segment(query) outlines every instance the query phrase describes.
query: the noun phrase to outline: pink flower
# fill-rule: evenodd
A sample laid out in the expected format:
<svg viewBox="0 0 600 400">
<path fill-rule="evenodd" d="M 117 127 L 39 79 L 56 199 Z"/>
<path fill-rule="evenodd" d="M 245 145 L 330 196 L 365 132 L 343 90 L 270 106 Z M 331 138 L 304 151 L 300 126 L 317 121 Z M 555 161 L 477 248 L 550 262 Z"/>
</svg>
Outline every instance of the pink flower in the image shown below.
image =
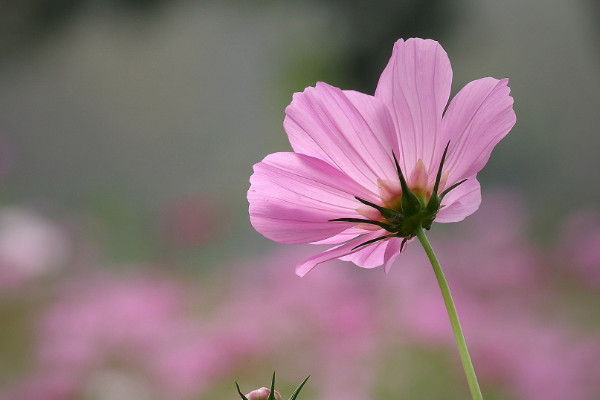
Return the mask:
<svg viewBox="0 0 600 400">
<path fill-rule="evenodd" d="M 34 210 L 14 206 L 0 209 L 0 289 L 10 289 L 15 290 L 23 288 L 30 281 L 56 271 L 66 264 L 73 250 L 67 233 L 60 224 L 53 222 Z"/>
<path fill-rule="evenodd" d="M 216 382 L 254 354 L 262 354 L 265 340 L 258 336 L 266 322 L 259 320 L 249 328 L 236 321 L 222 319 L 220 311 L 231 303 L 216 305 L 214 315 L 196 316 L 187 312 L 190 308 L 188 286 L 171 276 L 156 272 L 149 272 L 147 264 L 144 270 L 118 274 L 91 270 L 70 278 L 55 294 L 55 299 L 41 315 L 41 319 L 36 326 L 36 348 L 32 359 L 34 372 L 8 391 L 8 399 L 47 399 L 100 398 L 100 392 L 107 398 L 148 398 L 128 392 L 143 389 L 154 393 L 152 398 L 189 399 L 203 395 Z M 128 393 L 111 397 L 109 386 Z M 0 398 L 4 399 L 7 395 L 0 389 Z M 193 299 L 206 301 L 202 295 Z"/>
<path fill-rule="evenodd" d="M 270 389 L 266 388 L 267 387 L 263 387 L 261 388 L 253 391 L 247 394 L 246 395 L 247 399 L 250 400 L 267 400 L 270 394 Z M 274 391 L 274 396 L 276 400 L 280 400 L 282 399 L 280 394 L 276 391 Z"/>
<path fill-rule="evenodd" d="M 449 60 L 439 43 L 431 40 L 411 39 L 396 41 L 390 61 L 381 76 L 374 96 L 337 88 L 321 82 L 294 95 L 292 102 L 287 108 L 284 126 L 294 152 L 273 153 L 255 165 L 248 194 L 250 219 L 256 230 L 268 238 L 283 243 L 312 243 L 337 245 L 308 259 L 297 266 L 296 271 L 300 277 L 322 262 L 337 258 L 351 261 L 365 269 L 385 265 L 386 272 L 401 251 L 405 242 L 413 237 L 417 229 L 430 227 L 433 220 L 444 223 L 460 221 L 477 210 L 481 201 L 480 186 L 476 176 L 486 163 L 494 146 L 510 131 L 516 120 L 506 79 L 483 78 L 469 83 L 455 97 L 444 112 L 450 93 L 452 72 Z"/>
</svg>

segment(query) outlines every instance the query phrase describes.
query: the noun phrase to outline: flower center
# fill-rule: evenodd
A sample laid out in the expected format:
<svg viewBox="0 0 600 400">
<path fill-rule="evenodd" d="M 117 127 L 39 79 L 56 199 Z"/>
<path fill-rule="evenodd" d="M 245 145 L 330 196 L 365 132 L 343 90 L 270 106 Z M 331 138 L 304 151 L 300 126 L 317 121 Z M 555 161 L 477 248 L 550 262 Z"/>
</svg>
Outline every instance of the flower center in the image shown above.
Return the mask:
<svg viewBox="0 0 600 400">
<path fill-rule="evenodd" d="M 378 205 L 357 197 L 355 198 L 367 207 L 360 207 L 357 211 L 368 219 L 352 218 L 339 218 L 330 221 L 355 222 L 365 228 L 377 227 L 382 228 L 390 233 L 390 234 L 362 243 L 358 247 L 392 237 L 403 237 L 403 246 L 407 240 L 417 235 L 418 231 L 423 228 L 429 230 L 441 206 L 442 200 L 447 193 L 467 180 L 465 179 L 451 186 L 438 195 L 441 186 L 445 186 L 448 174 L 442 172 L 449 144 L 448 142 L 444 151 L 433 185 L 429 183 L 428 174 L 422 160 L 418 160 L 410 176 L 410 187 L 404 176 L 394 153 L 392 153 L 398 173 L 400 188 L 397 183 L 378 180 L 378 185 L 383 206 Z"/>
<path fill-rule="evenodd" d="M 432 196 L 434 190 L 435 182 L 430 179 L 423 161 L 419 159 L 416 164 L 407 183 L 408 188 L 412 191 L 423 204 L 427 204 Z M 381 202 L 386 208 L 392 209 L 397 211 L 401 211 L 402 193 L 402 189 L 400 181 L 396 182 L 391 182 L 378 179 L 378 185 Z M 438 186 L 438 191 L 444 189 L 449 173 L 446 171 L 441 173 L 441 178 Z"/>
</svg>

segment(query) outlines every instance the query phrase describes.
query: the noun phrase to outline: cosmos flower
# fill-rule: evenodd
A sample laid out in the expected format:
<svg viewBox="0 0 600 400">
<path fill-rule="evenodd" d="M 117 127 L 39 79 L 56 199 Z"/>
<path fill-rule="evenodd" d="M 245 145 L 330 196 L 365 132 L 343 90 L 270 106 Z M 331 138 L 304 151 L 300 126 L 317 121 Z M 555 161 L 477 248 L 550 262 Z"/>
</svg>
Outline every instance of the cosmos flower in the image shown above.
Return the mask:
<svg viewBox="0 0 600 400">
<path fill-rule="evenodd" d="M 380 77 L 374 96 L 337 88 L 322 82 L 295 94 L 286 111 L 284 126 L 294 152 L 273 153 L 255 165 L 248 194 L 250 220 L 255 229 L 269 239 L 284 243 L 329 244 L 333 247 L 304 261 L 297 266 L 296 273 L 302 276 L 322 262 L 337 258 L 368 268 L 384 265 L 386 272 L 407 243 L 420 228 L 429 229 L 433 221 L 445 223 L 460 221 L 477 210 L 481 201 L 480 186 L 476 176 L 486 163 L 495 145 L 506 135 L 516 122 L 507 79 L 482 78 L 468 83 L 445 108 L 450 95 L 452 72 L 448 56 L 437 41 L 409 39 L 396 41 L 391 58 Z"/>
</svg>

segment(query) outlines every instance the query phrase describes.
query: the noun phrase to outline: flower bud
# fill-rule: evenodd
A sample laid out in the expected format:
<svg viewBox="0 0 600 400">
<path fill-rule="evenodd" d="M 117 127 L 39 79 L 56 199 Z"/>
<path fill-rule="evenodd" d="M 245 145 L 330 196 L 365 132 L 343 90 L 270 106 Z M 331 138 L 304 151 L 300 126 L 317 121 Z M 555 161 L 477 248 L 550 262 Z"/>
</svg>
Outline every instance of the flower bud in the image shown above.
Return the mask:
<svg viewBox="0 0 600 400">
<path fill-rule="evenodd" d="M 267 400 L 270 394 L 270 389 L 266 388 L 267 387 L 262 387 L 262 388 L 254 390 L 246 395 L 247 399 L 250 400 Z M 282 400 L 281 396 L 280 395 L 277 391 L 274 391 L 274 396 L 276 400 Z"/>
</svg>

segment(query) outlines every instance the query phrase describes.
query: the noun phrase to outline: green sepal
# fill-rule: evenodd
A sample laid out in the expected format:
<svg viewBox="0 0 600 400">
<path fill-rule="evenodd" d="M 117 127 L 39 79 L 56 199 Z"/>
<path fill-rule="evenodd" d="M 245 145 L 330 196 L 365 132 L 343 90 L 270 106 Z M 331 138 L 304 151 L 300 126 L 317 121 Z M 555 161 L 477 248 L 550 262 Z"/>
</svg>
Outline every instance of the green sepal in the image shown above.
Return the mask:
<svg viewBox="0 0 600 400">
<path fill-rule="evenodd" d="M 436 179 L 434 185 L 430 198 L 425 210 L 425 214 L 433 221 L 433 219 L 439 210 L 441 206 L 441 202 L 443 195 L 438 197 L 438 192 L 444 165 L 447 153 L 449 147 L 450 141 L 448 141 L 443 153 L 438 170 L 436 175 Z M 426 226 L 428 221 L 424 225 L 425 229 L 430 229 Z M 429 222 L 429 227 L 431 224 Z"/>
<path fill-rule="evenodd" d="M 275 384 L 275 370 L 273 373 L 271 385 L 270 392 L 268 397 L 267 400 L 276 400 L 274 395 L 275 389 L 274 390 Z"/>
<path fill-rule="evenodd" d="M 352 250 L 371 244 L 375 242 L 390 238 L 397 236 L 395 235 L 385 235 L 387 236 L 382 236 L 372 239 L 366 241 L 352 248 Z"/>
<path fill-rule="evenodd" d="M 380 227 L 390 232 L 396 232 L 393 226 L 379 221 L 365 219 L 355 218 L 339 218 L 335 219 L 328 220 L 331 222 L 344 222 L 363 223 L 375 225 Z"/>
<path fill-rule="evenodd" d="M 438 194 L 432 194 L 426 207 L 425 210 L 424 214 L 428 217 L 433 217 L 434 219 L 441 206 L 441 202 L 442 198 L 438 196 L 436 195 Z"/>
<path fill-rule="evenodd" d="M 394 152 L 392 150 L 392 153 L 401 185 L 402 192 L 401 201 L 401 206 L 402 214 L 407 217 L 420 213 L 422 209 L 423 205 L 421 201 L 418 196 L 413 193 L 408 187 L 407 183 L 399 165 L 399 164 Z"/>
<path fill-rule="evenodd" d="M 400 213 L 392 209 L 386 208 L 370 202 L 366 200 L 359 198 L 360 197 L 355 197 L 356 199 L 362 203 L 375 209 L 381 213 L 384 218 L 389 219 L 394 219 L 401 215 Z"/>
<path fill-rule="evenodd" d="M 425 218 L 423 222 L 423 228 L 429 230 L 430 227 L 438 212 L 442 207 L 441 202 L 446 195 L 452 190 L 466 181 L 468 179 L 464 179 L 459 182 L 454 184 L 438 195 L 438 191 L 442 173 L 450 142 L 448 142 L 444 150 L 437 173 L 433 190 L 428 203 L 425 209 Z"/>
<path fill-rule="evenodd" d="M 432 193 L 432 198 L 437 196 L 438 191 L 442 173 L 443 171 L 443 167 L 449 146 L 450 142 L 449 140 L 444 150 L 440 163 L 440 165 L 437 172 L 436 179 Z"/>
<path fill-rule="evenodd" d="M 304 379 L 304 380 L 295 390 L 292 394 L 289 400 L 295 400 L 298 395 L 305 384 L 310 377 L 310 375 Z"/>
<path fill-rule="evenodd" d="M 238 393 L 241 397 L 244 400 L 248 400 L 246 396 L 242 393 L 238 383 L 237 382 L 236 380 L 235 383 Z"/>
<path fill-rule="evenodd" d="M 404 247 L 406 244 L 409 238 L 407 237 L 406 237 L 402 240 L 400 250 L 400 254 L 403 251 Z"/>
<path fill-rule="evenodd" d="M 454 184 L 442 192 L 440 196 L 440 200 L 443 199 L 446 194 L 466 181 L 468 180 L 466 179 L 464 179 Z"/>
</svg>

